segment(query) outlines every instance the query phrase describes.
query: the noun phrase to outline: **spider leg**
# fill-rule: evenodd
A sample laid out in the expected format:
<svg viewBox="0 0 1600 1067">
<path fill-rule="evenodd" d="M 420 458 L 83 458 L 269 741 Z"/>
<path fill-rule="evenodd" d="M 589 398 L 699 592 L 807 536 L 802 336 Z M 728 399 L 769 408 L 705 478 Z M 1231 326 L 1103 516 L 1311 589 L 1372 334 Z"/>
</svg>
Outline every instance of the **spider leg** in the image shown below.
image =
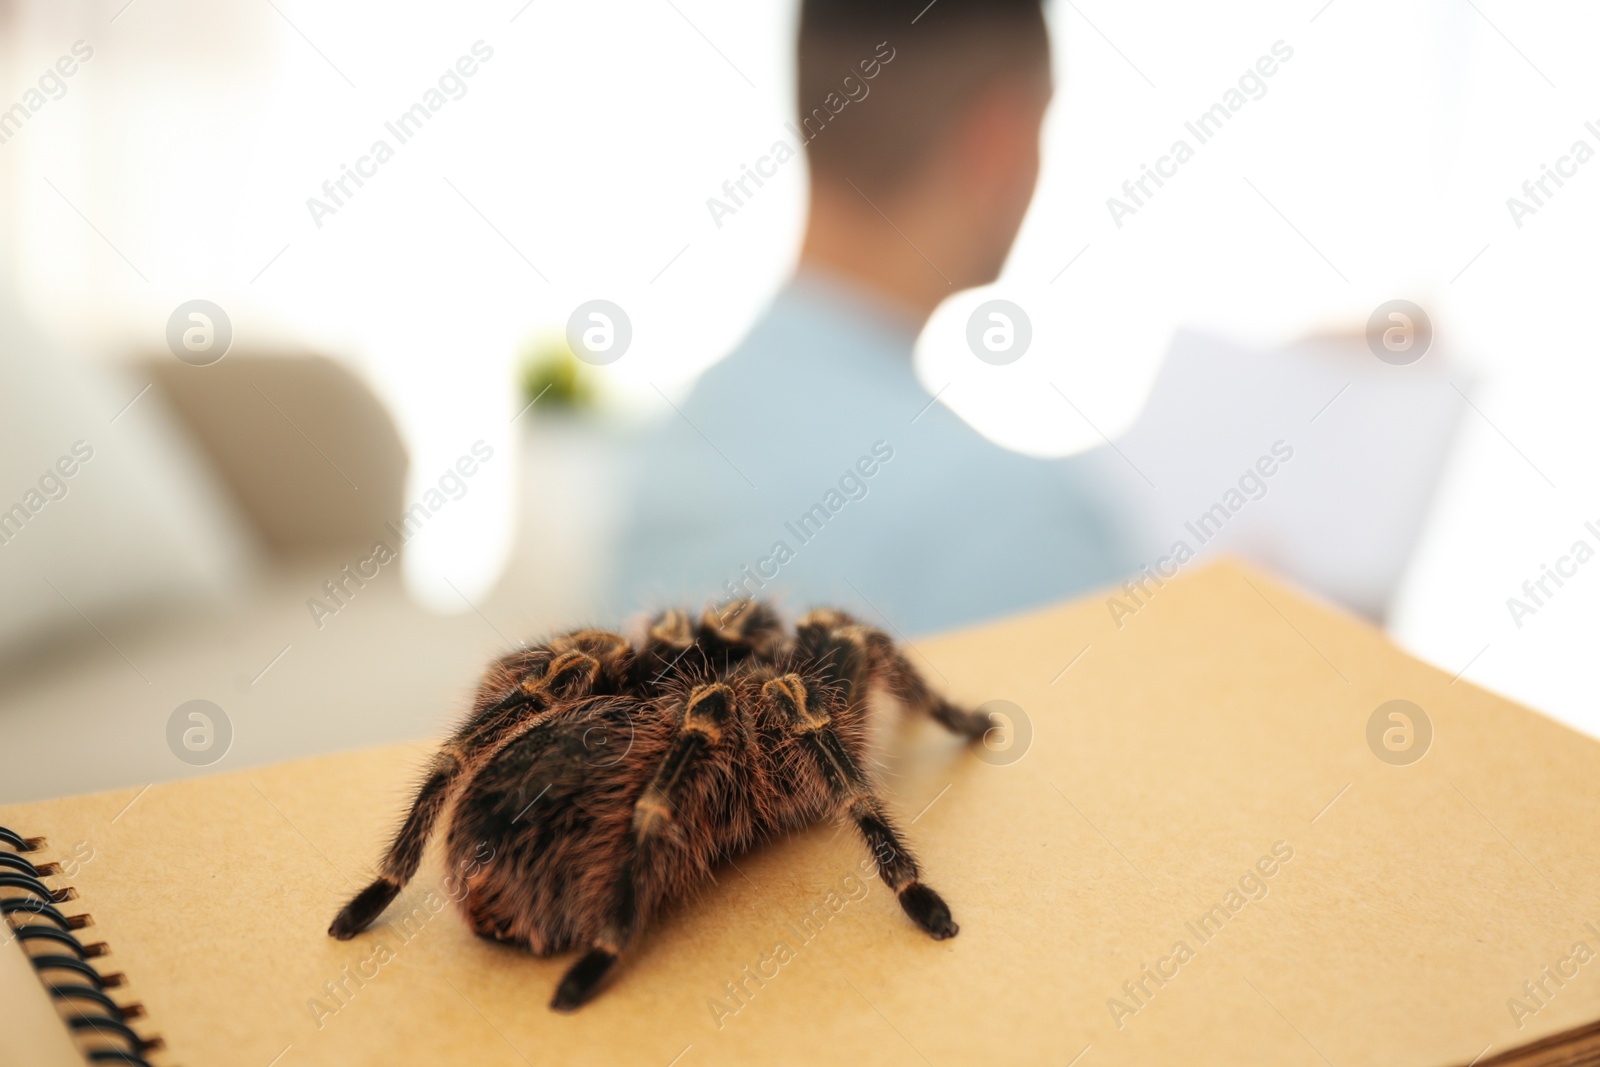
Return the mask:
<svg viewBox="0 0 1600 1067">
<path fill-rule="evenodd" d="M 342 941 L 353 937 L 377 918 L 414 876 L 420 864 L 428 836 L 459 782 L 484 764 L 509 742 L 538 720 L 536 716 L 558 700 L 584 695 L 593 685 L 601 666 L 594 658 L 579 652 L 564 652 L 554 657 L 541 676 L 531 676 L 522 683 L 519 703 L 501 700 L 473 718 L 436 754 L 406 816 L 382 862 L 379 876 L 341 909 L 329 927 L 328 934 Z"/>
<path fill-rule="evenodd" d="M 767 713 L 784 722 L 816 763 L 839 810 L 848 814 L 878 864 L 880 877 L 893 890 L 906 914 L 937 941 L 955 936 L 959 929 L 942 897 L 920 880 L 920 866 L 900 835 L 881 800 L 872 791 L 871 784 L 833 726 L 828 709 L 809 699 L 804 678 L 792 673 L 765 683 L 761 695 Z"/>
<path fill-rule="evenodd" d="M 461 769 L 461 761 L 456 752 L 446 748 L 434 756 L 427 775 L 417 793 L 410 810 L 385 857 L 379 876 L 345 905 L 335 917 L 328 930 L 330 935 L 340 940 L 347 940 L 368 926 L 393 900 L 416 871 L 428 835 Z"/>
<path fill-rule="evenodd" d="M 918 670 L 888 636 L 879 630 L 859 623 L 840 612 L 825 609 L 811 613 L 802 620 L 803 636 L 826 672 L 831 669 L 835 674 L 864 674 L 872 683 L 881 685 L 897 698 L 909 712 L 928 715 L 952 733 L 976 741 L 998 725 L 987 713 L 965 710 L 935 693 Z M 850 658 L 846 648 L 859 649 L 861 656 L 853 670 L 843 669 L 841 658 Z"/>
<path fill-rule="evenodd" d="M 770 662 L 778 655 L 787 643 L 780 617 L 770 606 L 752 599 L 741 599 L 719 609 L 709 606 L 705 609 L 696 630 L 696 640 L 705 650 L 712 663 L 724 668 L 751 658 Z"/>
<path fill-rule="evenodd" d="M 635 692 L 653 691 L 680 663 L 695 645 L 693 624 L 687 613 L 679 610 L 667 610 L 655 617 L 650 624 L 638 651 L 631 664 L 630 687 Z"/>
<path fill-rule="evenodd" d="M 727 685 L 717 683 L 696 686 L 686 704 L 682 726 L 632 811 L 633 851 L 619 872 L 605 922 L 590 949 L 571 966 L 558 985 L 550 1006 L 557 1011 L 572 1011 L 589 1001 L 635 936 L 637 923 L 638 872 L 646 867 L 653 854 L 677 833 L 676 810 L 683 786 L 695 765 L 720 742 L 735 713 L 734 693 Z"/>
<path fill-rule="evenodd" d="M 998 725 L 987 713 L 963 709 L 933 691 L 921 673 L 912 664 L 905 654 L 880 632 L 871 630 L 868 645 L 872 673 L 875 679 L 882 679 L 884 685 L 913 713 L 925 713 L 952 733 L 974 740 L 982 739 L 988 731 Z"/>
</svg>

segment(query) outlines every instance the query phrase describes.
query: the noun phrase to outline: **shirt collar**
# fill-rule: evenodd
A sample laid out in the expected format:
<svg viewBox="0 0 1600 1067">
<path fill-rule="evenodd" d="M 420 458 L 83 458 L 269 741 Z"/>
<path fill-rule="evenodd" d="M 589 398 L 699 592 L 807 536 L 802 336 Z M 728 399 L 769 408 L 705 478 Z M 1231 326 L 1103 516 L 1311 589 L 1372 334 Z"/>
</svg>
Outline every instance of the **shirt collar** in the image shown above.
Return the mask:
<svg viewBox="0 0 1600 1067">
<path fill-rule="evenodd" d="M 802 266 L 775 298 L 774 307 L 780 314 L 797 316 L 813 327 L 829 327 L 855 339 L 863 346 L 900 357 L 908 366 L 923 323 L 915 317 L 864 295 L 861 285 L 832 272 L 810 266 Z"/>
</svg>

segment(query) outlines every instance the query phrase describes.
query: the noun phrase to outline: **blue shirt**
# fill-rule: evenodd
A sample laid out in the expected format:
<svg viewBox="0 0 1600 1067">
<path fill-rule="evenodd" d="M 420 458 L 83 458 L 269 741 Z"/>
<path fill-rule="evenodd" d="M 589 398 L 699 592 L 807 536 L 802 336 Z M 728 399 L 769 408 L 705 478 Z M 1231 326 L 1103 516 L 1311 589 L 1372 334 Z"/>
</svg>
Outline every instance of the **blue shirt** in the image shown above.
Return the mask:
<svg viewBox="0 0 1600 1067">
<path fill-rule="evenodd" d="M 1081 462 L 1030 458 L 994 445 L 924 390 L 912 371 L 916 327 L 850 293 L 841 281 L 803 272 L 783 290 L 736 351 L 710 369 L 632 456 L 628 515 L 623 525 L 615 598 L 623 610 L 723 602 L 740 593 L 771 599 L 792 615 L 819 604 L 843 608 L 893 633 L 924 633 L 1059 600 L 1136 570 L 1132 549 Z"/>
</svg>

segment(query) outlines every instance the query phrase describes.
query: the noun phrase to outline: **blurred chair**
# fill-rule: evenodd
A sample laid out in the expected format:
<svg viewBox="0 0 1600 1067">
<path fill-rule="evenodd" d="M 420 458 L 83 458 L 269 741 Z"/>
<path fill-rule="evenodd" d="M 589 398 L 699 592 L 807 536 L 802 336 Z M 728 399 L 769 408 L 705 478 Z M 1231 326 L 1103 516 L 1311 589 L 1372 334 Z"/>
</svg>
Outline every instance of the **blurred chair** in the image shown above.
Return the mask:
<svg viewBox="0 0 1600 1067">
<path fill-rule="evenodd" d="M 0 605 L 0 650 L 8 651 L 61 633 L 99 627 L 113 617 L 145 612 L 159 605 L 224 598 L 236 592 L 256 557 L 254 539 L 201 459 L 164 414 L 159 398 L 147 395 L 147 382 L 86 360 L 40 333 L 22 312 L 9 287 L 0 278 Z"/>
<path fill-rule="evenodd" d="M 201 447 L 267 549 L 278 556 L 299 557 L 370 549 L 376 540 L 397 541 L 384 527 L 400 518 L 407 470 L 407 452 L 391 415 L 364 382 L 339 363 L 323 357 L 231 353 L 218 364 L 196 367 L 162 355 L 145 361 L 142 371 L 155 382 L 187 431 Z"/>
</svg>

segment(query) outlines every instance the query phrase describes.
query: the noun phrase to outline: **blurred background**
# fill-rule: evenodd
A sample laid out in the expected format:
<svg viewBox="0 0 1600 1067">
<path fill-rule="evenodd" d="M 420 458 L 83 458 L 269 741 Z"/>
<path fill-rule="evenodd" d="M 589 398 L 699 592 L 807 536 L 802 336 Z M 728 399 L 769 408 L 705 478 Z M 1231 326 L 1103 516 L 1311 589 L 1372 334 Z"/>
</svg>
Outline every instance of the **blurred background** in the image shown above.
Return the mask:
<svg viewBox="0 0 1600 1067">
<path fill-rule="evenodd" d="M 617 603 L 606 594 L 628 446 L 737 343 L 794 266 L 804 218 L 806 167 L 793 160 L 729 215 L 707 208 L 792 122 L 795 5 L 653 0 L 587 6 L 534 0 L 438 5 L 250 0 L 0 0 L 0 510 L 0 592 L 0 738 L 13 754 L 0 801 L 114 787 L 430 733 L 463 704 L 485 659 L 545 630 L 655 605 Z M 1583 541 L 1600 549 L 1593 313 L 1600 181 L 1600 76 L 1586 51 L 1600 23 L 1593 5 L 1466 0 L 1192 4 L 1056 0 L 1049 8 L 1057 78 L 1038 193 L 999 283 L 950 298 L 918 340 L 918 372 L 929 393 L 1006 448 L 1043 456 L 1101 452 L 1151 562 L 1275 440 L 1291 440 L 1305 461 L 1210 550 L 1236 551 L 1384 626 L 1402 646 L 1443 669 L 1600 736 L 1590 665 L 1600 630 L 1600 566 L 1576 565 L 1525 614 L 1508 605 Z M 1293 58 L 1137 212 L 1119 217 L 1107 206 L 1279 41 Z M 1027 309 L 1034 337 L 1027 359 L 998 368 L 971 359 L 964 334 L 973 307 L 998 296 Z M 1369 318 L 1394 299 L 1424 308 L 1433 332 L 1425 359 L 1391 368 L 1368 351 Z M 573 309 L 599 298 L 624 310 L 632 335 L 624 357 L 603 366 L 575 360 L 565 339 Z M 226 714 L 228 743 L 201 761 L 174 762 L 165 731 L 175 708 L 201 698 Z M 1252 390 L 1297 404 L 1264 419 Z"/>
</svg>

